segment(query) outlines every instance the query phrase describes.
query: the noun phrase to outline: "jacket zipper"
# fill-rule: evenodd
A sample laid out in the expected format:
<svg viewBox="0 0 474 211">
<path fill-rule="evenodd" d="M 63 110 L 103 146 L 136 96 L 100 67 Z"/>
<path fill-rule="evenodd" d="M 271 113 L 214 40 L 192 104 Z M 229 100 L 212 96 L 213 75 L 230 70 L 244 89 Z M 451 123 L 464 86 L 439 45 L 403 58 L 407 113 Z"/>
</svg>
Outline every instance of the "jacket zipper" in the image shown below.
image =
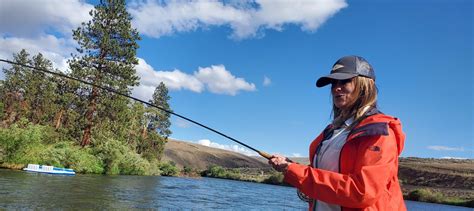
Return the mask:
<svg viewBox="0 0 474 211">
<path fill-rule="evenodd" d="M 314 164 L 314 168 L 317 168 L 318 166 L 318 156 L 320 155 L 318 155 L 322 147 L 322 144 L 325 138 L 325 136 L 322 141 L 318 144 L 318 146 L 316 150 L 315 156 L 313 158 Z M 312 211 L 316 211 L 317 200 L 313 199 L 313 206 Z"/>
<path fill-rule="evenodd" d="M 344 144 L 341 148 L 339 156 L 339 169 L 338 173 L 341 173 L 341 162 L 342 158 L 341 160 L 342 154 L 342 150 L 343 152 L 344 148 L 347 144 L 348 141 L 349 135 L 348 138 L 347 138 L 345 143 Z M 340 206 L 341 210 L 342 211 L 344 210 L 344 207 L 342 206 Z"/>
<path fill-rule="evenodd" d="M 352 132 L 353 131 L 355 127 L 348 133 L 346 140 L 344 144 L 341 148 L 339 156 L 339 166 L 338 173 L 341 173 L 341 166 L 342 162 L 340 161 L 342 161 L 341 156 L 342 158 L 342 153 L 344 149 L 344 148 L 347 144 L 348 143 L 350 138 L 351 138 Z M 344 207 L 343 206 L 339 206 L 341 207 L 341 211 L 345 210 L 344 209 Z"/>
</svg>

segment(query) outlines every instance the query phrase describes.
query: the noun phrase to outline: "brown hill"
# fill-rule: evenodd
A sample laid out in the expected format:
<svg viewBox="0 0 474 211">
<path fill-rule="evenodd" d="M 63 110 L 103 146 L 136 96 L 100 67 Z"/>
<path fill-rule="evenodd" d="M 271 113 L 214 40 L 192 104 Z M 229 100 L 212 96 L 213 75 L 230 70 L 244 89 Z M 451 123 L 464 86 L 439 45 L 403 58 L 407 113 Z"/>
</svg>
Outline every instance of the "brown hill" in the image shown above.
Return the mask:
<svg viewBox="0 0 474 211">
<path fill-rule="evenodd" d="M 165 146 L 163 161 L 173 161 L 179 168 L 188 167 L 198 170 L 204 170 L 213 165 L 218 165 L 227 168 L 248 168 L 266 170 L 270 170 L 271 168 L 267 163 L 259 160 L 258 159 L 234 152 L 205 146 L 193 143 L 174 140 L 169 139 Z"/>
<path fill-rule="evenodd" d="M 414 189 L 420 188 L 429 188 L 441 192 L 446 196 L 455 196 L 463 199 L 474 200 L 474 159 L 444 159 L 418 158 L 411 157 L 407 158 L 399 158 L 399 179 L 405 192 L 408 192 Z"/>
</svg>

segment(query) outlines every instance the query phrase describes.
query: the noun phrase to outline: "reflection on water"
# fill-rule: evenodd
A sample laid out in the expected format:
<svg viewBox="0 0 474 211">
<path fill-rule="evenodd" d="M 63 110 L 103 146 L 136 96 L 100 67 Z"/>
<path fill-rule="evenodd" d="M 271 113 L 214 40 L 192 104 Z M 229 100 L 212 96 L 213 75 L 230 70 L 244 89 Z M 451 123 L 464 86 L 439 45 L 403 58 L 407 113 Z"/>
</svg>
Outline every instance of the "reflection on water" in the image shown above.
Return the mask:
<svg viewBox="0 0 474 211">
<path fill-rule="evenodd" d="M 128 209 L 132 208 L 143 209 L 181 208 L 202 209 L 278 209 L 282 208 L 293 209 L 305 209 L 306 205 L 297 198 L 293 188 L 226 180 L 206 178 L 199 179 L 149 176 L 114 176 L 92 175 L 61 176 L 0 169 L 0 209 L 31 209 L 35 208 L 46 209 L 56 208 L 73 209 Z"/>
<path fill-rule="evenodd" d="M 68 209 L 172 209 L 182 208 L 202 210 L 219 209 L 258 210 L 306 210 L 308 205 L 297 198 L 294 188 L 262 184 L 207 178 L 194 179 L 190 178 L 161 177 L 153 176 L 114 176 L 92 175 L 61 176 L 0 169 L 0 209 L 51 209 L 55 208 Z M 471 210 L 466 208 L 414 202 L 407 202 L 408 210 Z"/>
</svg>

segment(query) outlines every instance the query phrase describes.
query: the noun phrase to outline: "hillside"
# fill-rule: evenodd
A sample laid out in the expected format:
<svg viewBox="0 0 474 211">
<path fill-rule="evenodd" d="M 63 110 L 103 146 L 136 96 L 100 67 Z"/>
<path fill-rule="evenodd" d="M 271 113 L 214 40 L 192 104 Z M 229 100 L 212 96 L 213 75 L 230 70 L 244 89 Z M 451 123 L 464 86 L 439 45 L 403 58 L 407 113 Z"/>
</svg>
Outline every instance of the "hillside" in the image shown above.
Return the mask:
<svg viewBox="0 0 474 211">
<path fill-rule="evenodd" d="M 463 160 L 455 159 L 443 159 L 421 158 L 416 158 L 411 157 L 407 158 L 399 158 L 399 178 L 402 184 L 402 188 L 407 192 L 420 187 L 432 189 L 442 193 L 446 196 L 452 196 L 464 199 L 474 200 L 474 160 L 470 159 Z"/>
<path fill-rule="evenodd" d="M 198 144 L 174 140 L 169 140 L 165 147 L 163 158 L 164 161 L 173 161 L 179 168 L 188 167 L 198 170 L 203 170 L 212 165 L 216 165 L 228 168 L 252 168 L 264 170 L 271 170 L 271 166 L 266 163 L 253 157 L 246 156 L 240 153 L 208 147 Z"/>
<path fill-rule="evenodd" d="M 416 158 L 399 158 L 399 177 L 402 188 L 405 194 L 420 188 L 426 188 L 443 193 L 445 196 L 454 197 L 470 200 L 474 199 L 474 160 L 438 159 Z M 211 165 L 218 165 L 227 168 L 240 168 L 253 169 L 249 173 L 264 171 L 268 172 L 272 170 L 263 157 L 251 157 L 243 155 L 239 153 L 208 147 L 192 143 L 173 140 L 169 140 L 166 145 L 163 160 L 168 161 L 173 161 L 180 168 L 186 166 L 198 170 L 204 170 Z M 308 164 L 308 158 L 289 158 L 298 163 Z"/>
</svg>

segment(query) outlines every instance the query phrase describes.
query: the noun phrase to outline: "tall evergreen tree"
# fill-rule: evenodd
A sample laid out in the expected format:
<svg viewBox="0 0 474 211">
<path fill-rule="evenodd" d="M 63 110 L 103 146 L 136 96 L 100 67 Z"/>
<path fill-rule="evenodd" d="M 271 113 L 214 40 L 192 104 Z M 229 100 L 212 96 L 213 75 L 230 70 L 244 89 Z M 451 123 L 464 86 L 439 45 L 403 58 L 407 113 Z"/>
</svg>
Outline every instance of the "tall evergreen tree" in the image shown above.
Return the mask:
<svg viewBox="0 0 474 211">
<path fill-rule="evenodd" d="M 66 80 L 62 78 L 57 78 L 40 71 L 19 65 L 12 65 L 11 68 L 3 70 L 6 77 L 2 83 L 2 87 L 0 91 L 3 102 L 3 122 L 5 127 L 23 117 L 30 122 L 37 124 L 51 124 L 58 109 L 56 104 L 57 98 L 61 97 L 57 92 L 57 82 Z M 52 70 L 52 62 L 45 58 L 39 53 L 31 58 L 29 53 L 24 49 L 17 54 L 13 54 L 14 62 L 35 67 L 39 69 L 45 69 L 51 71 L 59 71 L 57 70 Z"/>
<path fill-rule="evenodd" d="M 4 100 L 0 101 L 0 123 L 1 121 L 1 119 L 2 121 L 5 115 L 5 104 Z M 0 99 L 4 99 L 5 99 L 4 88 L 4 81 L 2 80 L 0 80 Z M 0 125 L 1 127 L 1 124 Z"/>
<path fill-rule="evenodd" d="M 55 112 L 53 117 L 53 121 L 51 125 L 57 130 L 63 132 L 61 133 L 71 139 L 75 138 L 80 137 L 81 132 L 80 128 L 81 124 L 79 116 L 79 112 L 78 108 L 85 107 L 79 99 L 75 92 L 77 91 L 77 87 L 79 86 L 79 82 L 71 80 L 66 79 L 61 77 L 52 77 L 52 82 L 56 85 L 54 101 L 52 101 L 55 107 Z"/>
<path fill-rule="evenodd" d="M 170 119 L 170 114 L 161 110 L 157 109 L 153 107 L 147 107 L 144 113 L 144 118 L 141 123 L 143 124 L 141 129 L 140 136 L 138 136 L 136 140 L 135 145 L 136 152 L 140 154 L 145 158 L 149 160 L 160 160 L 162 155 L 164 151 L 164 147 L 171 132 L 170 128 L 171 124 Z M 168 94 L 168 89 L 162 81 L 155 89 L 153 96 L 149 103 L 159 106 L 169 111 L 171 111 L 169 103 L 170 97 Z"/>
<path fill-rule="evenodd" d="M 78 54 L 69 63 L 73 76 L 81 78 L 98 85 L 112 88 L 122 93 L 127 94 L 131 92 L 129 87 L 137 85 L 138 81 L 134 67 L 138 62 L 136 55 L 136 49 L 139 47 L 136 41 L 140 39 L 137 30 L 131 27 L 131 15 L 126 11 L 125 0 L 105 0 L 95 7 L 90 13 L 92 20 L 82 24 L 79 28 L 73 31 L 73 37 L 79 43 Z M 82 98 L 86 100 L 87 104 L 84 110 L 84 119 L 85 124 L 81 141 L 81 145 L 85 146 L 89 144 L 92 130 L 99 118 L 114 118 L 114 113 L 120 112 L 127 108 L 129 101 L 121 97 L 103 91 L 94 87 L 82 86 L 78 91 Z"/>
<path fill-rule="evenodd" d="M 28 118 L 31 122 L 35 123 L 46 124 L 51 122 L 54 115 L 54 105 L 50 103 L 54 101 L 56 84 L 51 80 L 52 76 L 47 75 L 43 72 L 36 70 L 31 70 L 26 72 L 25 78 L 27 82 L 25 89 L 24 97 L 26 102 L 28 106 Z M 44 69 L 52 71 L 52 62 L 45 58 L 40 53 L 35 56 L 33 56 L 32 61 L 34 67 L 40 69 Z"/>
<path fill-rule="evenodd" d="M 157 131 L 160 135 L 165 137 L 165 140 L 171 134 L 171 130 L 169 129 L 171 125 L 170 118 L 170 114 L 161 110 L 154 109 L 150 113 L 150 119 L 148 129 L 153 131 Z M 150 103 L 161 107 L 169 111 L 172 111 L 168 102 L 171 98 L 168 94 L 168 90 L 164 83 L 160 81 L 160 84 L 156 87 L 151 100 L 149 101 Z"/>
<path fill-rule="evenodd" d="M 26 103 L 24 97 L 28 82 L 26 76 L 31 70 L 27 68 L 20 65 L 13 65 L 7 69 L 3 68 L 5 79 L 3 82 L 1 93 L 4 105 L 4 113 L 1 125 L 5 127 L 15 122 L 22 117 L 26 117 L 26 110 L 27 112 Z M 18 53 L 13 55 L 13 61 L 17 63 L 28 65 L 32 65 L 32 62 L 30 58 L 30 54 L 24 49 Z"/>
</svg>

